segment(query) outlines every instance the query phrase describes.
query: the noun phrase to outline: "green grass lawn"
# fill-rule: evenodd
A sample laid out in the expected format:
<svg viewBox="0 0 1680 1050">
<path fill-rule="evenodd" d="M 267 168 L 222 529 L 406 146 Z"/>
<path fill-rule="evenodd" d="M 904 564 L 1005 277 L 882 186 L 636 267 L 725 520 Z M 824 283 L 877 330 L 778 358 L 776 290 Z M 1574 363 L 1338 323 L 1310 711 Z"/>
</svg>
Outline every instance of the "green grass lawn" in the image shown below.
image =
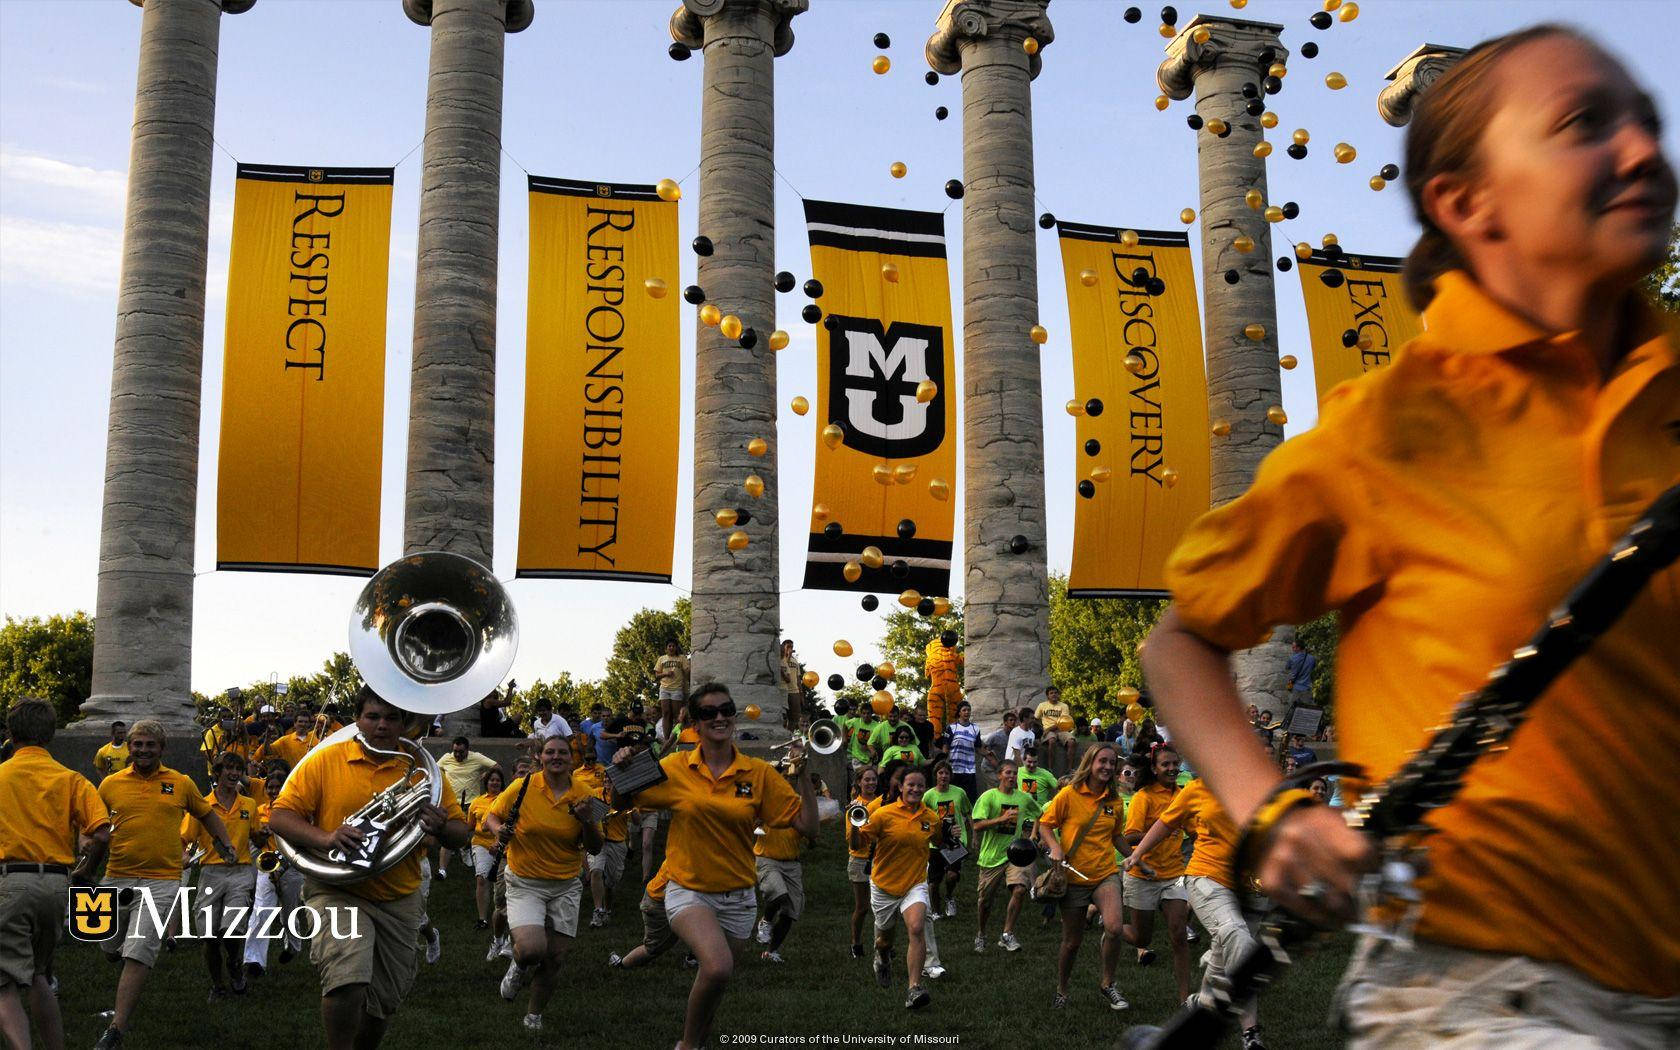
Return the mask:
<svg viewBox="0 0 1680 1050">
<path fill-rule="evenodd" d="M 974 874 L 965 872 L 959 891 L 959 915 L 936 926 L 948 975 L 932 985 L 933 1004 L 914 1015 L 904 1009 L 903 930 L 898 931 L 893 988 L 878 989 L 866 961 L 848 958 L 850 895 L 844 876 L 845 852 L 829 827 L 822 843 L 806 856 L 807 913 L 784 945 L 785 966 L 759 961 L 756 947 L 737 973 L 719 1015 L 712 1046 L 768 1045 L 770 1037 L 806 1037 L 779 1045 L 840 1045 L 844 1036 L 956 1036 L 960 1047 L 1113 1047 L 1126 1024 L 1162 1021 L 1176 1005 L 1169 957 L 1145 969 L 1123 960 L 1118 984 L 1133 1008 L 1113 1013 L 1097 998 L 1098 934 L 1091 930 L 1081 950 L 1067 1010 L 1050 1012 L 1058 927 L 1042 927 L 1030 901 L 1017 930 L 1025 949 L 1012 955 L 990 944 L 984 956 L 973 954 Z M 606 968 L 607 955 L 640 942 L 640 864 L 633 852 L 609 927 L 581 930 L 564 964 L 561 990 L 548 1007 L 545 1034 L 535 1041 L 519 1026 L 525 1002 L 505 1003 L 495 991 L 506 962 L 486 963 L 487 936 L 474 930 L 471 875 L 433 883 L 430 912 L 443 935 L 443 959 L 433 967 L 425 964 L 384 1045 L 390 1047 L 588 1046 L 591 1050 L 662 1050 L 675 1044 L 692 973 L 682 967 L 680 946 L 647 968 L 630 972 Z M 306 1048 L 323 1045 L 316 978 L 305 957 L 272 969 L 247 995 L 208 1004 L 208 974 L 199 951 L 186 947 L 160 956 L 129 1034 L 128 1047 Z M 1262 1026 L 1271 1050 L 1311 1050 L 1342 1045 L 1325 1020 L 1331 994 L 1350 947 L 1348 938 L 1336 938 L 1303 956 L 1261 1003 Z M 92 946 L 66 941 L 56 957 L 69 1047 L 90 1048 L 104 1026 L 97 1014 L 111 1007 L 118 971 Z M 991 923 L 994 943 L 1002 913 Z"/>
</svg>

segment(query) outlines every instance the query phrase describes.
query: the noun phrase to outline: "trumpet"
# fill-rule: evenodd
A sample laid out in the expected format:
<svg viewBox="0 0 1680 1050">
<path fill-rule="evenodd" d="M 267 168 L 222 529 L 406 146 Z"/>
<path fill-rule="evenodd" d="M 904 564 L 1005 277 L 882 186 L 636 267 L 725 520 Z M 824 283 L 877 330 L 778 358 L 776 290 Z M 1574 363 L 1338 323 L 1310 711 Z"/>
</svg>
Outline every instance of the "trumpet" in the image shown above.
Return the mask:
<svg viewBox="0 0 1680 1050">
<path fill-rule="evenodd" d="M 868 823 L 870 816 L 867 805 L 861 802 L 854 802 L 846 808 L 846 818 L 849 826 L 854 829 L 860 829 Z"/>
</svg>

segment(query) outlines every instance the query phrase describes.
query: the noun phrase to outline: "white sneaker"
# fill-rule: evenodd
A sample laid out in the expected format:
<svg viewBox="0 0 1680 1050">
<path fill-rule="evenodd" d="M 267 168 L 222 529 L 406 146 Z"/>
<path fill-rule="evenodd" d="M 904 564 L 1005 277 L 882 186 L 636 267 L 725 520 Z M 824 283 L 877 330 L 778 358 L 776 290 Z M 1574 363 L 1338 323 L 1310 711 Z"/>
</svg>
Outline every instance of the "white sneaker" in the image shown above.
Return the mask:
<svg viewBox="0 0 1680 1050">
<path fill-rule="evenodd" d="M 1100 993 L 1107 1002 L 1110 1008 L 1115 1011 L 1121 1011 L 1129 1008 L 1129 1004 L 1121 995 L 1115 986 L 1111 985 L 1099 988 Z"/>
<path fill-rule="evenodd" d="M 523 1027 L 529 1031 L 539 1033 L 543 1030 L 543 1015 L 527 1013 L 523 1019 Z"/>
<path fill-rule="evenodd" d="M 485 957 L 485 961 L 490 962 L 494 961 L 498 956 L 501 948 L 501 940 L 499 936 L 492 935 L 487 952 Z"/>
<path fill-rule="evenodd" d="M 757 924 L 756 937 L 759 944 L 768 944 L 771 938 L 772 933 L 770 925 L 766 920 L 761 919 Z"/>
<path fill-rule="evenodd" d="M 998 942 L 998 946 L 1009 952 L 1019 951 L 1022 947 L 1020 943 L 1013 933 L 1009 932 L 1003 933 Z"/>
<path fill-rule="evenodd" d="M 609 954 L 607 961 L 608 968 L 618 968 L 622 967 L 623 959 L 619 953 L 614 952 Z"/>
<path fill-rule="evenodd" d="M 439 932 L 434 926 L 427 935 L 426 959 L 427 964 L 436 964 L 441 956 L 441 937 Z"/>
<path fill-rule="evenodd" d="M 922 971 L 922 975 L 930 979 L 936 980 L 944 976 L 947 971 L 943 966 L 937 965 L 932 966 L 925 966 Z"/>
<path fill-rule="evenodd" d="M 784 958 L 776 951 L 767 950 L 761 954 L 761 959 L 768 962 L 780 964 L 785 962 Z"/>
<path fill-rule="evenodd" d="M 954 898 L 946 901 L 944 913 L 945 917 L 955 917 L 957 914 L 957 903 Z"/>
<path fill-rule="evenodd" d="M 977 954 L 983 954 L 985 950 L 986 940 L 983 934 L 977 934 L 974 939 L 974 952 Z"/>
<path fill-rule="evenodd" d="M 523 982 L 523 973 L 517 963 L 512 962 L 500 983 L 500 994 L 503 999 L 511 1002 L 517 997 L 520 987 Z"/>
<path fill-rule="evenodd" d="M 500 946 L 497 954 L 502 958 L 513 959 L 513 954 L 511 944 L 511 933 L 501 938 Z"/>
</svg>

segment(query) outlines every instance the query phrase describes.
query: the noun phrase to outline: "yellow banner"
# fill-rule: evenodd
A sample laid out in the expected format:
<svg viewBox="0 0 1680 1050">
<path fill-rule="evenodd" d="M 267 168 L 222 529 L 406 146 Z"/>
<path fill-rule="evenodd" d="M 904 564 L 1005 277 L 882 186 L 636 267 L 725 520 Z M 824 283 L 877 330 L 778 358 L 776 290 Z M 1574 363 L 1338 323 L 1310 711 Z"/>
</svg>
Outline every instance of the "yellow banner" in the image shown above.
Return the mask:
<svg viewBox="0 0 1680 1050">
<path fill-rule="evenodd" d="M 526 396 L 517 576 L 670 582 L 675 529 L 680 389 L 677 205 L 659 200 L 653 185 L 613 185 L 532 176 L 529 181 L 530 237 Z M 645 282 L 664 281 L 657 299 Z"/>
<path fill-rule="evenodd" d="M 1184 531 L 1210 506 L 1209 417 L 1196 287 L 1186 234 L 1138 230 L 1136 245 L 1123 245 L 1119 229 L 1063 222 L 1058 225 L 1069 305 L 1075 393 L 1078 401 L 1074 546 L 1068 593 L 1074 597 L 1164 596 L 1163 565 Z"/>
<path fill-rule="evenodd" d="M 805 588 L 896 593 L 912 588 L 929 597 L 949 595 L 957 443 L 951 313 L 942 214 L 806 200 L 805 207 L 815 278 L 824 288 L 818 304 L 825 315 L 818 331 L 816 424 L 819 430 L 808 559 L 803 584 Z M 880 568 L 863 567 L 856 580 L 846 579 L 847 569 L 870 546 L 883 552 Z"/>
<path fill-rule="evenodd" d="M 1404 260 L 1398 258 L 1315 251 L 1299 267 L 1312 348 L 1315 383 L 1320 405 L 1332 387 L 1389 363 L 1393 350 L 1423 331 L 1422 319 L 1405 295 L 1401 273 Z"/>
<path fill-rule="evenodd" d="M 393 173 L 391 169 L 288 167 L 240 164 L 237 173 L 229 281 L 218 479 L 217 568 L 225 570 L 274 570 L 369 575 L 378 568 L 388 267 Z"/>
</svg>

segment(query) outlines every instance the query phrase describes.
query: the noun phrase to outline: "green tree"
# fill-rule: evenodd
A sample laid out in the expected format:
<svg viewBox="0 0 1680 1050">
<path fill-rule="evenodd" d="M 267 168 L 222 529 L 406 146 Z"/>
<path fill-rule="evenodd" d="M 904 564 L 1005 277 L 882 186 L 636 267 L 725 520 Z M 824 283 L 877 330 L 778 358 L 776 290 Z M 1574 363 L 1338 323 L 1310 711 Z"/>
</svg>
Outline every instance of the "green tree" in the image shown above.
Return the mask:
<svg viewBox="0 0 1680 1050">
<path fill-rule="evenodd" d="M 90 696 L 93 661 L 94 621 L 81 610 L 67 616 L 8 618 L 0 629 L 0 718 L 14 701 L 25 696 L 39 696 L 52 702 L 61 725 L 78 717 L 80 704 Z"/>
<path fill-rule="evenodd" d="M 552 681 L 537 680 L 524 689 L 515 689 L 505 712 L 528 733 L 532 728 L 531 722 L 533 710 L 539 700 L 547 700 L 556 712 L 563 704 L 571 704 L 584 715 L 594 702 L 607 702 L 601 681 L 575 679 L 570 672 L 562 672 Z"/>
<path fill-rule="evenodd" d="M 1051 681 L 1062 690 L 1064 700 L 1080 715 L 1100 718 L 1108 725 L 1123 717 L 1123 708 L 1115 699 L 1115 692 L 1124 685 L 1142 690 L 1144 681 L 1136 650 L 1163 615 L 1167 602 L 1159 599 L 1078 599 L 1068 597 L 1067 577 L 1053 573 L 1050 578 Z"/>
<path fill-rule="evenodd" d="M 912 705 L 924 701 L 931 684 L 925 670 L 927 645 L 946 630 L 955 630 L 961 643 L 964 631 L 961 601 L 953 601 L 951 610 L 942 616 L 924 617 L 911 609 L 897 608 L 883 616 L 885 629 L 879 644 L 884 657 L 895 665 L 895 694 L 901 703 Z"/>
<path fill-rule="evenodd" d="M 338 651 L 325 661 L 321 671 L 314 676 L 318 683 L 318 695 L 323 702 L 339 704 L 349 709 L 356 694 L 364 683 L 348 653 Z"/>
<path fill-rule="evenodd" d="M 625 712 L 635 699 L 651 707 L 657 706 L 657 683 L 653 676 L 653 669 L 669 641 L 676 641 L 683 652 L 688 652 L 692 609 L 689 598 L 680 598 L 669 612 L 645 608 L 637 612 L 616 634 L 612 653 L 607 662 L 605 677 L 599 683 L 601 701 L 614 711 Z"/>
<path fill-rule="evenodd" d="M 1654 302 L 1667 311 L 1680 313 L 1680 223 L 1672 226 L 1669 244 L 1663 261 L 1644 281 L 1644 289 Z"/>
</svg>

